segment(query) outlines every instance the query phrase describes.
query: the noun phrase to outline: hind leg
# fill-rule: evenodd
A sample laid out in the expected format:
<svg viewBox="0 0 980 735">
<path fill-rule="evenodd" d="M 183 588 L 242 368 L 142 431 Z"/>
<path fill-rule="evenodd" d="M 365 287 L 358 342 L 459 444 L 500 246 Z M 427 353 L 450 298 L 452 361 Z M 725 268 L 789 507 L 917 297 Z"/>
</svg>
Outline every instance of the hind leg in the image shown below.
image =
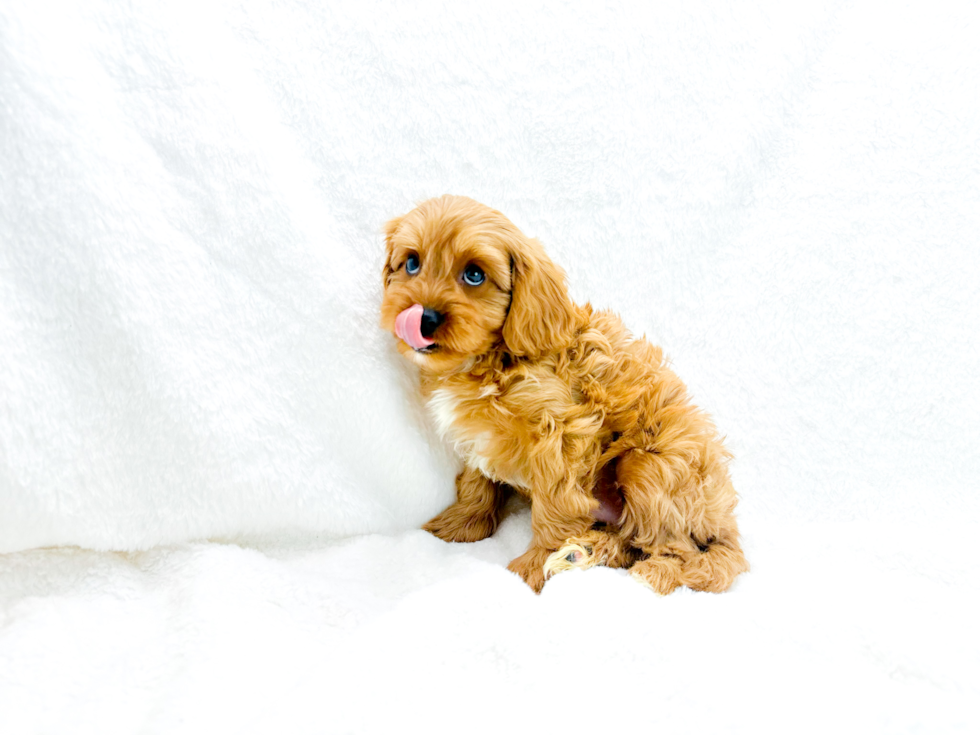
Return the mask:
<svg viewBox="0 0 980 735">
<path fill-rule="evenodd" d="M 629 573 L 635 579 L 659 594 L 664 595 L 670 594 L 679 586 L 686 584 L 684 580 L 684 570 L 689 560 L 699 551 L 691 539 L 681 539 L 644 547 L 643 552 L 649 555 L 632 566 Z"/>
<path fill-rule="evenodd" d="M 549 556 L 544 567 L 546 580 L 555 574 L 575 568 L 582 569 L 602 565 L 614 568 L 629 567 L 634 559 L 634 551 L 618 535 L 593 528 L 584 535 L 567 539 L 560 549 Z"/>
<path fill-rule="evenodd" d="M 625 494 L 624 528 L 648 557 L 637 563 L 630 571 L 634 577 L 661 594 L 667 594 L 682 584 L 697 590 L 717 592 L 727 589 L 737 575 L 748 568 L 738 542 L 737 526 L 732 511 L 737 500 L 726 474 L 708 474 L 666 452 L 631 450 L 620 458 L 616 477 Z"/>
<path fill-rule="evenodd" d="M 713 592 L 723 592 L 729 588 L 737 575 L 748 570 L 749 567 L 741 548 L 736 533 L 709 539 L 700 552 L 686 560 L 681 569 L 681 583 L 695 590 Z"/>
<path fill-rule="evenodd" d="M 749 567 L 736 537 L 725 539 L 711 538 L 708 543 L 699 547 L 693 540 L 673 542 L 643 549 L 649 556 L 631 567 L 630 574 L 636 579 L 660 594 L 668 594 L 682 584 L 694 590 L 718 593 L 726 591 L 740 573 L 747 571 Z"/>
</svg>

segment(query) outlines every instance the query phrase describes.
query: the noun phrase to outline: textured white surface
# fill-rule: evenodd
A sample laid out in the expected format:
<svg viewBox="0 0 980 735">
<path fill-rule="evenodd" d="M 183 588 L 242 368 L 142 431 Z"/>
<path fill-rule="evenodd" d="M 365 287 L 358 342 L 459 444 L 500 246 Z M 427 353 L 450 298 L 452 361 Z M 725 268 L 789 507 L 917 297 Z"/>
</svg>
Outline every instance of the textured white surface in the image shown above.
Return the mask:
<svg viewBox="0 0 980 735">
<path fill-rule="evenodd" d="M 573 571 L 554 577 L 539 598 L 503 567 L 529 540 L 528 515 L 515 512 L 492 539 L 473 545 L 449 545 L 419 531 L 367 536 L 317 547 L 242 547 L 210 543 L 119 554 L 62 549 L 15 553 L 0 559 L 0 595 L 5 613 L 0 646 L 0 732 L 58 732 L 497 733 L 606 731 L 700 733 L 975 733 L 980 648 L 975 631 L 977 586 L 973 539 L 963 532 L 946 538 L 910 524 L 809 524 L 767 528 L 747 524 L 747 549 L 755 568 L 723 596 L 681 590 L 662 599 L 617 570 Z M 945 556 L 940 566 L 930 557 L 938 546 Z"/>
<path fill-rule="evenodd" d="M 422 721 L 437 731 L 496 730 L 518 717 L 576 726 L 628 715 L 635 730 L 942 732 L 976 725 L 980 652 L 975 623 L 980 573 L 971 545 L 980 512 L 980 393 L 975 389 L 980 279 L 980 13 L 969 5 L 877 3 L 605 5 L 582 3 L 405 4 L 281 2 L 58 3 L 36 0 L 0 6 L 0 552 L 0 631 L 0 731 L 172 732 L 193 730 L 391 732 Z M 422 199 L 450 191 L 500 208 L 565 266 L 575 298 L 620 311 L 628 325 L 658 342 L 729 439 L 751 572 L 725 597 L 682 593 L 660 600 L 609 569 L 556 578 L 537 599 L 502 568 L 528 541 L 527 517 L 518 508 L 498 537 L 474 546 L 446 546 L 414 530 L 449 501 L 455 464 L 425 419 L 412 374 L 377 327 L 382 222 Z"/>
</svg>

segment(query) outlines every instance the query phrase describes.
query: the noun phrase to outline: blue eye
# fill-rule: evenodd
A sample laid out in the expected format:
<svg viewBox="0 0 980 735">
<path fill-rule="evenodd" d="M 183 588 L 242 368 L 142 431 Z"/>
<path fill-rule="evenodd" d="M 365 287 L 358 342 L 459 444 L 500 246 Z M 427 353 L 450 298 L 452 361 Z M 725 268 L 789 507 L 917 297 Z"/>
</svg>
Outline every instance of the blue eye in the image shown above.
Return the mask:
<svg viewBox="0 0 980 735">
<path fill-rule="evenodd" d="M 486 279 L 486 276 L 483 270 L 474 264 L 469 264 L 465 269 L 463 275 L 463 279 L 466 284 L 473 286 L 478 286 L 484 283 Z"/>
<path fill-rule="evenodd" d="M 406 272 L 410 275 L 414 275 L 418 273 L 421 267 L 419 256 L 412 254 L 407 257 L 405 264 Z"/>
</svg>

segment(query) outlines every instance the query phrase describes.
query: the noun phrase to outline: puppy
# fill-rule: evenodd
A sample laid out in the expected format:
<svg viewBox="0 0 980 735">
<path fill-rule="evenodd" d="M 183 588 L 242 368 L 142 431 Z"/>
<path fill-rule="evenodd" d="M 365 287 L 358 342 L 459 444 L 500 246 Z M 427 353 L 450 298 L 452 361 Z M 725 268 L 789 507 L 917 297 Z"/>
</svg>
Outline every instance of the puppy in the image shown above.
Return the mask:
<svg viewBox="0 0 980 735">
<path fill-rule="evenodd" d="M 709 417 L 692 405 L 683 384 L 667 367 L 660 349 L 630 334 L 615 314 L 573 304 L 567 293 L 563 271 L 552 262 L 537 241 L 527 237 L 501 213 L 465 197 L 443 195 L 387 223 L 381 325 L 396 337 L 399 352 L 420 368 L 422 394 L 439 433 L 453 444 L 465 467 L 456 480 L 457 501 L 423 527 L 445 541 L 476 542 L 495 532 L 506 495 L 513 489 L 530 499 L 533 538 L 527 551 L 507 566 L 538 592 L 553 573 L 600 564 L 629 568 L 632 575 L 662 595 L 683 584 L 695 590 L 723 592 L 748 565 L 741 550 L 734 510 L 738 501 L 727 471 L 728 456 Z"/>
</svg>

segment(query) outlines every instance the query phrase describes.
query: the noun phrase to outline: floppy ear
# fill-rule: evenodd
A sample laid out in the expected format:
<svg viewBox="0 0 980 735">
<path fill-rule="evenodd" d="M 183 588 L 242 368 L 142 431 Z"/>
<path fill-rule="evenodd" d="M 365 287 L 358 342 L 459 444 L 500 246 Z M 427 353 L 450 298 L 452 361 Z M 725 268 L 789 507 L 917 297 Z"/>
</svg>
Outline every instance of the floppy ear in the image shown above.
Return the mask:
<svg viewBox="0 0 980 735">
<path fill-rule="evenodd" d="M 512 287 L 510 308 L 502 332 L 508 351 L 515 355 L 536 358 L 566 346 L 574 336 L 575 322 L 575 310 L 566 290 L 564 273 L 546 254 L 537 240 L 523 238 L 511 249 L 512 267 Z"/>
<path fill-rule="evenodd" d="M 402 223 L 403 217 L 395 217 L 387 222 L 384 227 L 385 241 L 386 249 L 383 270 L 383 278 L 385 288 L 389 285 L 390 279 L 394 271 L 392 267 L 391 261 L 393 250 L 393 237 Z"/>
</svg>

